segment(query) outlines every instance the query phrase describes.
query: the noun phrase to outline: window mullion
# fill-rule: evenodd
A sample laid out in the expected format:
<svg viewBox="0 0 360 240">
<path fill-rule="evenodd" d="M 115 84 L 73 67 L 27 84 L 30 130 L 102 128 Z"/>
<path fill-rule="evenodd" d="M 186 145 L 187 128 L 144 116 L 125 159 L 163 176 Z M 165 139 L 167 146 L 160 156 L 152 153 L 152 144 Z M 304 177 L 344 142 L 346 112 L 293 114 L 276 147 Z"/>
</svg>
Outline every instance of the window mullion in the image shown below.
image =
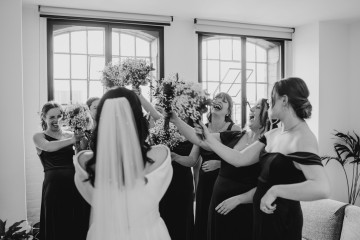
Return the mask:
<svg viewBox="0 0 360 240">
<path fill-rule="evenodd" d="M 246 123 L 246 107 L 247 97 L 246 88 L 247 90 L 246 83 L 246 39 L 245 37 L 241 37 L 241 70 L 242 68 L 241 75 L 241 122 L 242 128 L 244 128 Z"/>
</svg>

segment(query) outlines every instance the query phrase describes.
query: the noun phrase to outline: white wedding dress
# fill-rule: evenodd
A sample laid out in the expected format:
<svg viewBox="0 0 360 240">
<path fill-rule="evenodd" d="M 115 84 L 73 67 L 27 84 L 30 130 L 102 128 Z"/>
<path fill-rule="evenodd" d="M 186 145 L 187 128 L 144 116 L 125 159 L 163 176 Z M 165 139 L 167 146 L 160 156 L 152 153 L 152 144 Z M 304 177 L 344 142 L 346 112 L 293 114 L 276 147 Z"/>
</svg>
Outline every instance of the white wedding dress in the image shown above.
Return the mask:
<svg viewBox="0 0 360 240">
<path fill-rule="evenodd" d="M 127 240 L 171 240 L 168 231 L 164 222 L 161 218 L 159 212 L 159 202 L 170 184 L 173 172 L 171 164 L 171 158 L 170 151 L 166 146 L 167 152 L 167 156 L 165 161 L 153 171 L 145 175 L 147 182 L 146 184 L 144 180 L 138 180 L 132 189 L 126 191 L 126 208 L 121 215 L 127 219 L 123 220 L 119 220 L 119 222 L 109 222 L 104 224 L 109 225 L 114 224 L 115 227 L 122 228 L 120 236 L 111 236 L 116 234 L 114 233 L 110 234 L 110 239 Z M 74 156 L 74 164 L 76 172 L 75 177 L 75 183 L 79 191 L 86 201 L 92 204 L 93 200 L 92 199 L 95 188 L 88 181 L 84 182 L 84 180 L 88 178 L 88 174 L 80 165 L 78 161 L 79 156 L 86 151 L 83 151 Z M 90 228 L 87 236 L 87 240 L 100 240 L 105 238 L 96 237 L 96 231 L 94 227 L 97 223 L 92 219 L 90 223 Z M 164 146 L 154 146 L 157 147 L 166 147 Z M 123 192 L 119 193 L 117 194 L 123 194 Z M 129 226 L 124 226 L 125 224 Z"/>
</svg>

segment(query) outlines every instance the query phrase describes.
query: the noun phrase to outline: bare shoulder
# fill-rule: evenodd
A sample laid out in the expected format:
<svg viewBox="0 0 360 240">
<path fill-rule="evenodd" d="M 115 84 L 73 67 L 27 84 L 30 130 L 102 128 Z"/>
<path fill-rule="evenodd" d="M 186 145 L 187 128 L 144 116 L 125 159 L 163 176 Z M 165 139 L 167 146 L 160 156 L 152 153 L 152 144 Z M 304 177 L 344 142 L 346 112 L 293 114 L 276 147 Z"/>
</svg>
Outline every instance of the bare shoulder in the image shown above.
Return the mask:
<svg viewBox="0 0 360 240">
<path fill-rule="evenodd" d="M 242 130 L 240 126 L 236 124 L 234 124 L 231 129 L 231 131 L 241 131 Z"/>
<path fill-rule="evenodd" d="M 38 139 L 45 138 L 45 137 L 43 132 L 38 132 L 33 135 L 33 139 L 34 141 Z"/>
<path fill-rule="evenodd" d="M 307 127 L 305 129 L 298 134 L 297 142 L 296 146 L 297 144 L 298 151 L 306 152 L 310 152 L 316 154 L 318 154 L 318 142 L 316 137 L 314 133 Z"/>
<path fill-rule="evenodd" d="M 86 168 L 86 164 L 93 156 L 94 155 L 92 151 L 88 150 L 83 151 L 79 152 L 78 157 L 78 161 L 80 166 L 85 170 Z"/>
</svg>

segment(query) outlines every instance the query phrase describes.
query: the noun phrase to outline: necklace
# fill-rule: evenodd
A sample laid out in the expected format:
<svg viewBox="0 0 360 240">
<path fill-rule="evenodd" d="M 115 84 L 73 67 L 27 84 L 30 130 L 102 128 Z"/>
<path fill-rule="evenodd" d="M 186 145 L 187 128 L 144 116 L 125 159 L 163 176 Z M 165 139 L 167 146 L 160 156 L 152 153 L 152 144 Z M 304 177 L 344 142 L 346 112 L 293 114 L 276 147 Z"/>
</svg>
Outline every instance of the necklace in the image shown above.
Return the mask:
<svg viewBox="0 0 360 240">
<path fill-rule="evenodd" d="M 296 127 L 302 123 L 302 121 L 300 121 L 300 122 L 289 128 L 285 130 L 285 129 L 279 134 L 284 134 L 289 132 L 296 128 Z"/>
</svg>

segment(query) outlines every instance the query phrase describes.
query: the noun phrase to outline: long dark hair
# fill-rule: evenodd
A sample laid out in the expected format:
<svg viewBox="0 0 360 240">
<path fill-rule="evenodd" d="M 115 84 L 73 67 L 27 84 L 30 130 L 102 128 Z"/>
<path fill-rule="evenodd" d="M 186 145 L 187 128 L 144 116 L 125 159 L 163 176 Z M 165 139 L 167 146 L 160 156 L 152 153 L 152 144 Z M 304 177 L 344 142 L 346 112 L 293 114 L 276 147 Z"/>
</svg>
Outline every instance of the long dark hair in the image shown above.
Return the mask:
<svg viewBox="0 0 360 240">
<path fill-rule="evenodd" d="M 229 106 L 228 108 L 229 112 L 225 117 L 225 122 L 229 122 L 233 123 L 232 117 L 233 101 L 230 95 L 224 92 L 219 92 L 214 98 L 214 99 L 219 98 L 223 99 L 221 100 L 226 100 L 228 102 Z M 210 110 L 207 116 L 209 122 L 211 122 L 212 114 Z"/>
<path fill-rule="evenodd" d="M 124 97 L 129 101 L 134 117 L 135 124 L 137 129 L 138 136 L 142 154 L 144 165 L 148 162 L 153 163 L 153 160 L 147 157 L 147 153 L 151 147 L 146 141 L 149 134 L 148 122 L 144 116 L 143 113 L 140 101 L 137 95 L 132 91 L 122 87 L 117 87 L 119 88 L 112 89 L 105 93 L 98 104 L 95 120 L 99 123 L 102 110 L 105 100 L 110 99 Z M 93 157 L 86 163 L 86 171 L 88 172 L 89 176 L 88 180 L 94 185 L 95 177 L 95 172 L 92 167 L 96 163 L 97 145 L 98 127 L 98 123 L 95 128 L 92 136 L 92 140 L 94 143 L 93 153 L 94 153 Z"/>
<path fill-rule="evenodd" d="M 276 92 L 279 96 L 287 95 L 289 104 L 290 104 L 299 118 L 304 119 L 310 118 L 312 110 L 312 106 L 308 99 L 310 93 L 305 82 L 301 78 L 292 77 L 285 79 L 283 79 L 275 83 L 272 92 L 272 107 L 275 103 L 275 96 Z"/>
<path fill-rule="evenodd" d="M 262 129 L 262 134 L 269 130 L 271 126 L 270 121 L 268 115 L 269 104 L 267 99 L 263 98 L 261 99 L 260 114 L 260 125 L 262 126 L 263 130 Z"/>
<path fill-rule="evenodd" d="M 50 102 L 45 103 L 42 108 L 41 113 L 41 117 L 40 115 L 41 121 L 41 126 L 44 131 L 47 129 L 47 125 L 43 118 L 45 118 L 48 111 L 54 108 L 59 108 L 61 112 L 62 115 L 63 113 L 63 112 L 60 104 L 57 103 L 53 101 L 48 101 Z"/>
</svg>

